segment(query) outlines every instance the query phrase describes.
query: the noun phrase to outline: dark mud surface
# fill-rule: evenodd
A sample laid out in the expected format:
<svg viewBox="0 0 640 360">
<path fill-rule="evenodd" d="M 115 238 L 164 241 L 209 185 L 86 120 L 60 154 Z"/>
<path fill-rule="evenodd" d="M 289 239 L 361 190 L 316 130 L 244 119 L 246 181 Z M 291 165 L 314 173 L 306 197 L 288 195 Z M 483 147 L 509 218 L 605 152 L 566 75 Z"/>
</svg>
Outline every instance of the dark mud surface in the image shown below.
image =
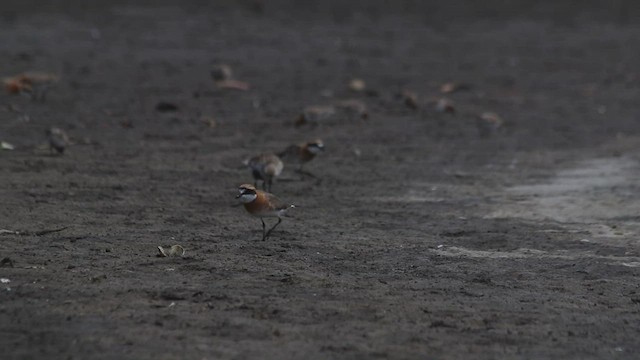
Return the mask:
<svg viewBox="0 0 640 360">
<path fill-rule="evenodd" d="M 0 229 L 23 232 L 0 234 L 1 277 L 0 298 L 0 344 L 3 359 L 108 359 L 463 358 L 636 358 L 640 350 L 639 227 L 640 125 L 640 28 L 625 21 L 625 2 L 614 3 L 616 11 L 593 9 L 569 19 L 544 18 L 555 10 L 540 7 L 531 15 L 486 17 L 486 9 L 433 13 L 433 7 L 410 5 L 388 12 L 380 1 L 362 11 L 338 2 L 305 11 L 303 6 L 287 8 L 285 2 L 215 6 L 195 1 L 182 7 L 109 3 L 91 8 L 83 3 L 32 10 L 29 2 L 6 7 L 0 16 L 0 53 L 3 77 L 34 69 L 60 75 L 44 102 L 4 94 L 0 95 L 0 138 L 17 148 L 0 152 Z M 241 162 L 249 156 L 320 137 L 328 150 L 306 167 L 317 176 L 302 178 L 288 166 L 272 191 L 298 206 L 265 243 L 260 241 L 260 223 L 235 204 L 236 186 L 252 180 Z M 369 120 L 345 118 L 315 127 L 292 126 L 304 105 L 327 105 L 341 99 L 359 99 L 369 106 Z M 230 64 L 238 79 L 251 83 L 249 92 L 217 89 L 208 74 L 216 63 Z M 438 87 L 449 80 L 470 83 L 472 89 L 445 95 L 456 103 L 456 115 L 436 113 L 428 101 L 442 96 Z M 50 156 L 43 140 L 48 125 L 63 128 L 75 142 L 63 156 Z M 503 128 L 488 137 L 479 136 L 475 114 L 492 110 L 506 120 Z M 157 245 L 182 244 L 186 258 L 157 258 Z M 419 95 L 420 109 L 409 109 L 395 95 L 405 88 Z M 371 91 L 361 95 L 346 89 L 351 78 L 363 78 Z M 162 101 L 177 104 L 177 112 L 158 112 L 155 106 Z M 69 228 L 38 236 L 36 231 Z"/>
</svg>

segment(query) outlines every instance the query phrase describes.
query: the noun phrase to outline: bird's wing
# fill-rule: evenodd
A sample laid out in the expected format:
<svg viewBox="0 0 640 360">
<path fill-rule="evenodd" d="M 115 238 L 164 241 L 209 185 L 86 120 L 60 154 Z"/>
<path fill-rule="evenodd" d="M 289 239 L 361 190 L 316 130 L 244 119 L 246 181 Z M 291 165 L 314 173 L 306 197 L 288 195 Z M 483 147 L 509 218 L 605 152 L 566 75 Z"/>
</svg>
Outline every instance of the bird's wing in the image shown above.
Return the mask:
<svg viewBox="0 0 640 360">
<path fill-rule="evenodd" d="M 274 195 L 269 193 L 266 193 L 267 197 L 270 203 L 274 210 L 282 210 L 287 209 L 291 207 L 291 205 L 284 202 Z"/>
<path fill-rule="evenodd" d="M 289 146 L 281 152 L 277 154 L 280 158 L 283 158 L 291 156 L 296 155 L 299 150 L 299 149 L 298 145 L 291 145 Z"/>
</svg>

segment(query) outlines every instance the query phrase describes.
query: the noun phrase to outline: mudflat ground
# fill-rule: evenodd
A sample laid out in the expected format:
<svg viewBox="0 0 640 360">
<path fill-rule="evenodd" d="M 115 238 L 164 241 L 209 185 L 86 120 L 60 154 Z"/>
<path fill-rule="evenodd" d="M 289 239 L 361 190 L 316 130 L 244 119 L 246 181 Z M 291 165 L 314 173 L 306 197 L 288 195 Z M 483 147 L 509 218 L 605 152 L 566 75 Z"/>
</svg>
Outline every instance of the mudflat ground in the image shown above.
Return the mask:
<svg viewBox="0 0 640 360">
<path fill-rule="evenodd" d="M 180 6 L 68 1 L 68 5 L 4 4 L 0 19 L 0 53 L 2 77 L 33 70 L 52 72 L 60 77 L 43 102 L 23 96 L 0 95 L 0 139 L 16 146 L 0 153 L 0 230 L 0 277 L 4 279 L 0 289 L 0 345 L 4 359 L 234 359 L 495 358 L 632 359 L 639 353 L 640 198 L 637 179 L 640 175 L 640 28 L 625 21 L 626 2 L 611 3 L 618 9 L 546 9 L 543 3 L 529 13 L 514 5 L 492 16 L 491 7 L 455 2 L 446 9 L 411 2 L 325 3 L 250 2 L 213 4 L 184 1 Z M 328 150 L 306 167 L 317 177 L 301 177 L 288 166 L 272 191 L 298 206 L 265 243 L 260 240 L 261 222 L 246 215 L 234 198 L 238 184 L 252 181 L 242 162 L 246 157 L 322 137 Z M 314 127 L 293 127 L 294 120 L 305 105 L 327 105 L 346 98 L 366 102 L 370 117 L 365 121 L 348 117 Z M 238 79 L 251 83 L 250 91 L 218 90 L 208 74 L 219 62 L 231 65 Z M 74 142 L 63 156 L 51 156 L 45 145 L 44 129 L 52 125 L 64 129 Z M 503 117 L 505 126 L 488 136 L 480 136 L 475 116 L 489 110 Z M 157 258 L 157 245 L 181 244 L 186 250 L 185 258 Z M 455 102 L 456 114 L 437 113 L 429 101 L 444 96 Z M 449 80 L 471 84 L 470 89 L 443 95 L 438 87 Z M 408 108 L 396 95 L 404 89 L 418 94 L 419 109 Z M 354 93 L 346 88 L 352 78 L 364 79 L 370 92 Z M 177 112 L 157 112 L 159 102 L 176 104 Z M 37 231 L 68 228 L 39 236 Z"/>
</svg>

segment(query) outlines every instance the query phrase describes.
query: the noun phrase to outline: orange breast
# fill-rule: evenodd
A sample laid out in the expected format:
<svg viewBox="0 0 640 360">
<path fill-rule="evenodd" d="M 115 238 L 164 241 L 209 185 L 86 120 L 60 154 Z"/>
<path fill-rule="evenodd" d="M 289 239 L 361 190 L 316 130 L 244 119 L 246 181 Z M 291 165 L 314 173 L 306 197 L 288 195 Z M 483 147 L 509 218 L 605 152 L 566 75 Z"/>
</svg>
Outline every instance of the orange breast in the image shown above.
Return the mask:
<svg viewBox="0 0 640 360">
<path fill-rule="evenodd" d="M 300 150 L 299 155 L 300 161 L 303 162 L 307 162 L 312 160 L 315 156 L 315 154 L 311 153 L 306 147 L 302 147 Z"/>
<path fill-rule="evenodd" d="M 245 209 L 250 213 L 254 215 L 258 215 L 273 211 L 275 210 L 269 201 L 265 193 L 258 190 L 257 193 L 257 198 L 252 202 L 244 204 Z"/>
</svg>

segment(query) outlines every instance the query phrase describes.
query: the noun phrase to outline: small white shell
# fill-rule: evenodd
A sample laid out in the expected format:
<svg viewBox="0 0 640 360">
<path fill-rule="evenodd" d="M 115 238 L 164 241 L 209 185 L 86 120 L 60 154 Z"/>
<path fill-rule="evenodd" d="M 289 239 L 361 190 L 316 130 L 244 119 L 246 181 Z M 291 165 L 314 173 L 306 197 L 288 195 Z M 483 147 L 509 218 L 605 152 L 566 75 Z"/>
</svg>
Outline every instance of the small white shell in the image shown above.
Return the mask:
<svg viewBox="0 0 640 360">
<path fill-rule="evenodd" d="M 161 246 L 157 246 L 160 254 L 165 257 L 174 257 L 178 256 L 183 257 L 185 253 L 185 249 L 182 246 L 178 245 L 173 245 L 168 249 L 166 249 Z"/>
<path fill-rule="evenodd" d="M 14 150 L 15 148 L 15 146 L 13 144 L 3 141 L 1 142 L 0 143 L 0 149 L 5 150 Z"/>
</svg>

